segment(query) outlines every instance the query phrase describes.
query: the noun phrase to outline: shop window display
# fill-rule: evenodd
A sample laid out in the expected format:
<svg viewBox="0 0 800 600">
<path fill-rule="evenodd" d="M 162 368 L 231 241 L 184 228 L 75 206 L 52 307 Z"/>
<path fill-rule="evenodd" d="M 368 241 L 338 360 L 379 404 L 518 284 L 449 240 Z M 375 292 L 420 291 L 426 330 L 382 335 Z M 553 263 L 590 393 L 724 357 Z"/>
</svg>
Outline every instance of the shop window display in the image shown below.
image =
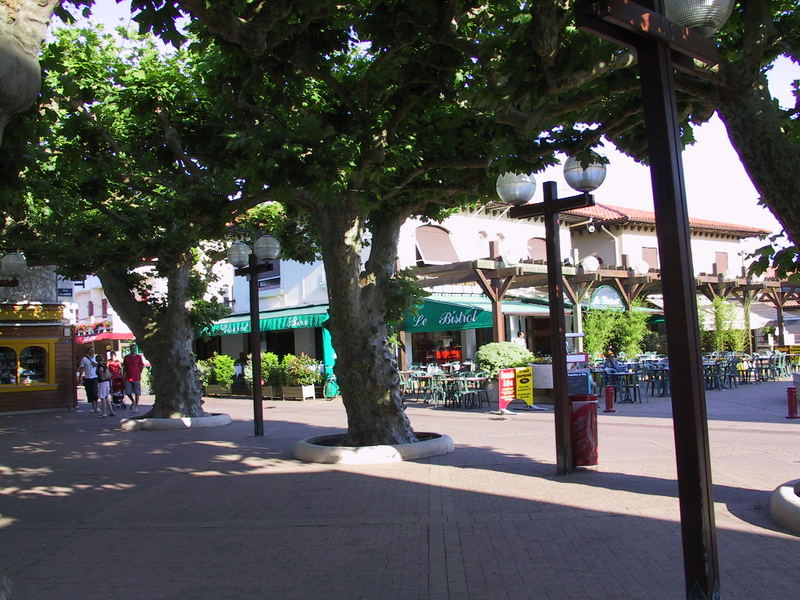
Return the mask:
<svg viewBox="0 0 800 600">
<path fill-rule="evenodd" d="M 14 349 L 7 347 L 0 347 L 0 384 L 17 384 L 17 376 L 18 370 L 17 359 L 17 355 Z"/>
<path fill-rule="evenodd" d="M 5 340 L 6 345 L 0 347 L 0 392 L 36 388 L 44 384 L 53 386 L 55 340 L 27 340 Z"/>
<path fill-rule="evenodd" d="M 441 363 L 455 361 L 462 361 L 462 355 L 460 343 L 460 332 L 453 332 L 446 331 L 442 332 L 429 332 L 415 333 L 413 340 L 413 362 L 425 364 L 434 363 Z"/>
<path fill-rule="evenodd" d="M 46 370 L 47 360 L 46 362 L 47 355 L 44 348 L 37 346 L 29 346 L 20 351 L 20 375 L 21 383 L 38 383 L 47 381 Z"/>
</svg>

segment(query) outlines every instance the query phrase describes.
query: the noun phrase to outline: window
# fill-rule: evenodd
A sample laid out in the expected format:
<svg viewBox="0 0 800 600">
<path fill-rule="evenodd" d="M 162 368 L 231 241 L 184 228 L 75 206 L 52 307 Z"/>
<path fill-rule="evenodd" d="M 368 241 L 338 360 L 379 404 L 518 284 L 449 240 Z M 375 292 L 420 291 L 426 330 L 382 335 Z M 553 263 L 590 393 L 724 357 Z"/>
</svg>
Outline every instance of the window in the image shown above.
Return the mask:
<svg viewBox="0 0 800 600">
<path fill-rule="evenodd" d="M 280 287 L 281 283 L 280 274 L 280 260 L 273 260 L 271 261 L 267 261 L 264 266 L 265 270 L 258 274 L 258 289 L 268 289 Z"/>
<path fill-rule="evenodd" d="M 102 302 L 101 307 L 101 314 L 104 318 L 108 316 L 108 300 L 104 297 L 101 302 Z"/>
<path fill-rule="evenodd" d="M 0 384 L 16 384 L 18 372 L 17 355 L 16 351 L 12 348 L 3 346 L 4 347 L 0 347 Z"/>
<path fill-rule="evenodd" d="M 15 339 L 13 340 L 4 340 L 4 345 L 0 347 L 0 392 L 17 391 L 28 389 L 55 389 L 55 339 Z"/>
<path fill-rule="evenodd" d="M 88 317 L 92 317 L 94 314 L 94 305 L 93 301 L 89 301 L 87 305 Z"/>
<path fill-rule="evenodd" d="M 46 357 L 47 355 L 45 349 L 39 346 L 28 346 L 21 350 L 19 363 L 20 369 L 19 374 L 21 383 L 41 383 L 47 381 Z"/>
<path fill-rule="evenodd" d="M 642 247 L 642 259 L 653 269 L 659 269 L 658 249 L 650 247 Z"/>
<path fill-rule="evenodd" d="M 541 260 L 545 262 L 547 258 L 546 253 L 546 241 L 542 238 L 529 238 L 527 245 L 529 258 L 533 261 Z"/>
<path fill-rule="evenodd" d="M 728 271 L 728 252 L 715 252 L 715 258 L 714 269 L 713 273 L 717 275 L 722 274 Z"/>
<path fill-rule="evenodd" d="M 448 231 L 440 227 L 425 225 L 417 228 L 416 233 L 417 265 L 440 265 L 453 263 L 459 260 L 454 248 Z"/>
</svg>

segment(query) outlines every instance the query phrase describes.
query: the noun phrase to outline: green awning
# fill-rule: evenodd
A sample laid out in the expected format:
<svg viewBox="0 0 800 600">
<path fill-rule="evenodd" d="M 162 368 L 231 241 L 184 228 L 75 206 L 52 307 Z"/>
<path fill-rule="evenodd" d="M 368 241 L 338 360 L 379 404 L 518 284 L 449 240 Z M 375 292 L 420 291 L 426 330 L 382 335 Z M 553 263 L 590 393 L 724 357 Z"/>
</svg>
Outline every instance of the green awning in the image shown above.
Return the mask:
<svg viewBox="0 0 800 600">
<path fill-rule="evenodd" d="M 259 316 L 259 331 L 287 330 L 288 329 L 321 327 L 328 318 L 328 305 L 323 305 L 300 307 L 261 312 Z M 250 315 L 240 315 L 225 318 L 213 324 L 209 329 L 207 335 L 226 335 L 250 333 Z"/>
<path fill-rule="evenodd" d="M 402 329 L 409 332 L 462 330 L 492 327 L 492 306 L 491 301 L 488 297 L 475 295 L 465 296 L 449 296 L 438 295 L 425 298 L 416 315 L 408 315 L 404 321 Z M 520 301 L 504 300 L 502 306 L 505 315 L 536 315 L 545 316 L 549 314 L 549 309 L 545 306 Z"/>
</svg>

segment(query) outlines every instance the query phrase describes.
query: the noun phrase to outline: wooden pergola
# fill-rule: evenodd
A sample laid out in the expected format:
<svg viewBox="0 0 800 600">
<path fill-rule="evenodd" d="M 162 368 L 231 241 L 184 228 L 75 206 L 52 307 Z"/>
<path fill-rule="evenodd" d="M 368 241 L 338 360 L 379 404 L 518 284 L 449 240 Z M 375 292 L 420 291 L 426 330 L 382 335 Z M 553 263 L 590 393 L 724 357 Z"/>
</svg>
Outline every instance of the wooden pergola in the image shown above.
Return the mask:
<svg viewBox="0 0 800 600">
<path fill-rule="evenodd" d="M 493 324 L 493 341 L 505 341 L 504 315 L 502 309 L 502 300 L 511 290 L 523 288 L 547 288 L 547 265 L 543 263 L 525 263 L 507 266 L 501 257 L 465 261 L 443 265 L 417 267 L 415 271 L 421 286 L 426 289 L 449 285 L 478 285 L 492 302 Z M 618 267 L 602 268 L 595 272 L 587 272 L 581 267 L 564 265 L 562 269 L 563 286 L 566 297 L 576 310 L 576 326 L 580 328 L 580 307 L 599 285 L 610 285 L 619 292 L 626 309 L 630 309 L 634 300 L 662 293 L 660 270 L 652 270 L 645 275 L 636 274 L 631 268 Z M 721 275 L 701 275 L 695 277 L 696 290 L 710 300 L 716 297 L 726 299 L 732 296 L 743 305 L 746 326 L 749 330 L 750 308 L 754 302 L 765 302 L 775 307 L 779 333 L 778 344 L 784 346 L 784 307 L 791 302 L 800 302 L 800 283 L 775 280 L 756 281 L 748 278 L 726 278 Z"/>
</svg>

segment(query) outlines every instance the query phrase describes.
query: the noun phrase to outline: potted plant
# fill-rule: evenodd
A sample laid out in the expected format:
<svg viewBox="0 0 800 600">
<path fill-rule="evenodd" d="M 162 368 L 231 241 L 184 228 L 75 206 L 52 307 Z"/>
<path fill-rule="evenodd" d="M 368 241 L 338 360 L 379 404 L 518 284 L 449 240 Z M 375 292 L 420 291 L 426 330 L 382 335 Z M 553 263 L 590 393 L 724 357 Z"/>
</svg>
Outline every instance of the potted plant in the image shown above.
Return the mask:
<svg viewBox="0 0 800 600">
<path fill-rule="evenodd" d="M 320 363 L 307 355 L 303 354 L 296 356 L 290 354 L 285 356 L 281 362 L 281 369 L 283 373 L 284 384 L 282 390 L 282 398 L 292 400 L 314 399 L 315 395 L 314 385 L 322 382 L 320 371 Z"/>
<path fill-rule="evenodd" d="M 198 361 L 198 369 L 200 374 L 201 380 L 208 395 L 219 395 L 231 393 L 230 392 L 234 374 L 234 359 L 227 355 L 214 353 L 210 358 L 203 361 Z"/>
<path fill-rule="evenodd" d="M 262 396 L 265 398 L 282 398 L 283 374 L 279 357 L 275 353 L 269 352 L 261 353 L 262 389 Z"/>
<path fill-rule="evenodd" d="M 497 378 L 499 369 L 527 366 L 536 360 L 535 356 L 524 347 L 510 342 L 493 342 L 481 346 L 476 353 L 475 357 L 479 370 L 487 372 L 490 378 L 490 382 L 486 388 L 490 399 L 496 402 L 498 398 L 498 389 Z M 536 381 L 534 376 L 534 386 Z"/>
</svg>

